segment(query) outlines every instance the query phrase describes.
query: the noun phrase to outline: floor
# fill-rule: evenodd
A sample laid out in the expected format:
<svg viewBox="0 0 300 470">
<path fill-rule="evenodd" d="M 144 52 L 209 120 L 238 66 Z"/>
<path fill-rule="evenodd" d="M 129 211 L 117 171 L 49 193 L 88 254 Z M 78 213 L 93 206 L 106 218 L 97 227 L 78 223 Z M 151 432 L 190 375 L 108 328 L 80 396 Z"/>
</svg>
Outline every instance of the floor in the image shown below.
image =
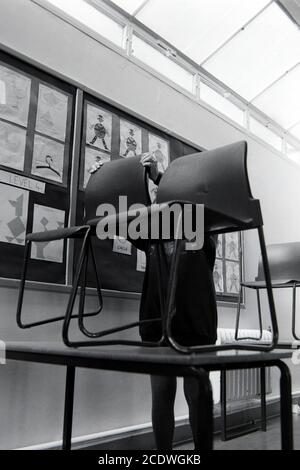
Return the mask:
<svg viewBox="0 0 300 470">
<path fill-rule="evenodd" d="M 268 424 L 267 432 L 258 431 L 223 443 L 218 435 L 216 438 L 214 444 L 214 449 L 217 450 L 280 450 L 280 421 L 278 417 L 269 421 Z M 295 450 L 300 450 L 300 415 L 293 415 L 294 425 L 294 446 Z M 192 450 L 193 448 L 192 442 L 182 445 L 175 448 L 179 450 Z"/>
</svg>

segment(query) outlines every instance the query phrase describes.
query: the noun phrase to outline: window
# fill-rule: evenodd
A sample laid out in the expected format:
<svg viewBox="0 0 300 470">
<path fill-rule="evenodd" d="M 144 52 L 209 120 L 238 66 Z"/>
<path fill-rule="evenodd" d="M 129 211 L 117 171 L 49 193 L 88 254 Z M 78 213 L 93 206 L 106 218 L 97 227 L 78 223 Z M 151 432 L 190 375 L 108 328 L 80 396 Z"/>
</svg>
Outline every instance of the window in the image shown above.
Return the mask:
<svg viewBox="0 0 300 470">
<path fill-rule="evenodd" d="M 272 146 L 276 149 L 281 152 L 282 150 L 282 138 L 280 137 L 272 131 L 265 125 L 259 122 L 259 121 L 252 117 L 251 116 L 249 121 L 250 127 L 250 131 L 257 136 Z"/>
<path fill-rule="evenodd" d="M 6 105 L 6 85 L 4 81 L 2 80 L 0 80 L 0 105 Z"/>
<path fill-rule="evenodd" d="M 110 0 L 114 3 L 128 13 L 132 15 L 145 3 L 145 0 Z"/>
<path fill-rule="evenodd" d="M 52 5 L 70 16 L 83 25 L 86 26 L 93 31 L 108 39 L 122 48 L 123 42 L 123 38 L 124 26 L 115 21 L 83 0 L 46 0 Z"/>
<path fill-rule="evenodd" d="M 200 88 L 200 98 L 207 103 L 225 115 L 229 117 L 240 125 L 244 125 L 244 112 L 225 97 L 219 93 L 215 91 L 210 87 L 203 83 L 201 83 Z"/>
<path fill-rule="evenodd" d="M 241 96 L 250 101 L 299 62 L 300 38 L 299 29 L 274 1 L 272 4 L 207 61 L 203 65 L 206 70 L 234 90 Z"/>
<path fill-rule="evenodd" d="M 271 87 L 254 100 L 253 104 L 286 129 L 289 128 L 299 121 L 300 93 L 300 89 L 299 85 L 300 81 L 300 64 L 289 72 Z"/>
<path fill-rule="evenodd" d="M 150 45 L 135 35 L 133 35 L 132 50 L 132 55 L 147 64 L 152 68 L 187 90 L 193 92 L 194 75 L 190 72 L 182 67 Z"/>
<path fill-rule="evenodd" d="M 249 1 L 233 0 L 162 0 L 149 0 L 136 16 L 138 20 L 154 31 L 180 50 L 193 60 L 199 64 L 201 63 L 245 24 L 250 19 L 268 4 L 269 0 L 253 0 Z M 130 4 L 131 0 L 125 0 L 117 3 L 125 3 Z"/>
</svg>

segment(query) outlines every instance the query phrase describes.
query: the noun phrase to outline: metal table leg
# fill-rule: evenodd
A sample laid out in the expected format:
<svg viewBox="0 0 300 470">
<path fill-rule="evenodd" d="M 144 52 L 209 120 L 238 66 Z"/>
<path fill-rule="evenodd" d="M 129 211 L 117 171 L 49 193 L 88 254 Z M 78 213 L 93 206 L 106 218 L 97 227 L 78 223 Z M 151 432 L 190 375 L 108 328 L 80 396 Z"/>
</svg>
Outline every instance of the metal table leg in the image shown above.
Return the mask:
<svg viewBox="0 0 300 470">
<path fill-rule="evenodd" d="M 73 419 L 73 412 L 74 394 L 75 372 L 75 366 L 67 366 L 66 378 L 65 393 L 64 421 L 63 424 L 63 439 L 62 450 L 71 450 L 72 427 Z"/>
<path fill-rule="evenodd" d="M 291 377 L 290 372 L 288 367 L 285 363 L 279 360 L 275 362 L 281 373 L 280 380 L 280 393 L 281 415 L 281 442 L 282 450 L 293 450 L 293 419 L 292 412 Z"/>
</svg>

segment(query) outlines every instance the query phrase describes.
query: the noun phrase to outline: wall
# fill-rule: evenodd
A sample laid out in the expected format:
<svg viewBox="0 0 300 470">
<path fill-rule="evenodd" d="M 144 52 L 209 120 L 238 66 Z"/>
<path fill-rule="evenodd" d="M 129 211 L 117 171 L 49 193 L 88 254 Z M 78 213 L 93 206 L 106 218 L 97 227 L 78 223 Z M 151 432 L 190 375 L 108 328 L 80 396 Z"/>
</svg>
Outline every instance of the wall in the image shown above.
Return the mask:
<svg viewBox="0 0 300 470">
<path fill-rule="evenodd" d="M 100 97 L 104 97 L 142 118 L 186 139 L 209 149 L 244 139 L 249 143 L 249 174 L 254 196 L 261 199 L 267 243 L 300 240 L 300 219 L 295 216 L 300 195 L 299 168 L 279 157 L 277 153 L 171 87 L 112 50 L 101 45 L 75 28 L 28 0 L 0 0 L 0 42 L 4 48 L 14 51 L 49 70 L 76 83 Z M 11 363 L 0 369 L 0 418 L 5 434 L 1 433 L 0 448 L 12 448 L 59 440 L 61 436 L 61 424 L 64 381 L 64 369 L 57 367 Z M 150 421 L 150 401 L 148 377 L 129 377 L 124 374 L 98 373 L 90 371 L 78 371 L 75 404 L 74 435 L 78 436 L 95 433 L 122 427 L 142 424 Z M 12 288 L 1 288 L 0 322 L 2 340 L 43 340 L 54 341 L 60 339 L 60 326 L 54 325 L 29 331 L 19 331 L 15 323 L 16 290 Z M 37 318 L 47 305 L 51 310 L 51 314 L 57 314 L 66 300 L 65 294 L 41 292 L 31 292 L 27 299 L 26 315 Z M 106 297 L 105 310 L 111 323 L 136 318 L 139 301 Z M 255 276 L 258 257 L 258 248 L 255 234 L 248 232 L 245 236 L 245 271 L 247 280 Z M 282 339 L 289 337 L 290 313 L 290 300 L 286 292 L 276 297 Z M 256 306 L 254 297 L 248 294 L 246 298 L 246 308 L 243 312 L 243 327 L 256 326 Z M 233 325 L 235 311 L 231 308 L 219 307 L 219 326 L 229 327 Z M 182 395 L 177 399 L 177 416 L 186 415 L 187 411 Z M 294 390 L 300 389 L 299 373 L 293 369 Z"/>
</svg>

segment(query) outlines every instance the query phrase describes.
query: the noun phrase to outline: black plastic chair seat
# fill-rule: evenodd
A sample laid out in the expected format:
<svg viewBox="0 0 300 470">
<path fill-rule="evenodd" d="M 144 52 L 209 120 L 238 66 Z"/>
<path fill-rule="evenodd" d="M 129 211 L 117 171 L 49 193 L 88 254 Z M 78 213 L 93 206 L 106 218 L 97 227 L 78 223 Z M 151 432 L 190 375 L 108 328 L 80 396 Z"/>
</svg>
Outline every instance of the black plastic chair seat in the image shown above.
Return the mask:
<svg viewBox="0 0 300 470">
<path fill-rule="evenodd" d="M 82 226 L 76 226 L 47 231 L 31 233 L 26 236 L 26 240 L 32 242 L 41 242 L 52 241 L 69 238 L 82 238 L 85 234 L 89 228 L 89 226 L 86 225 Z"/>
</svg>

